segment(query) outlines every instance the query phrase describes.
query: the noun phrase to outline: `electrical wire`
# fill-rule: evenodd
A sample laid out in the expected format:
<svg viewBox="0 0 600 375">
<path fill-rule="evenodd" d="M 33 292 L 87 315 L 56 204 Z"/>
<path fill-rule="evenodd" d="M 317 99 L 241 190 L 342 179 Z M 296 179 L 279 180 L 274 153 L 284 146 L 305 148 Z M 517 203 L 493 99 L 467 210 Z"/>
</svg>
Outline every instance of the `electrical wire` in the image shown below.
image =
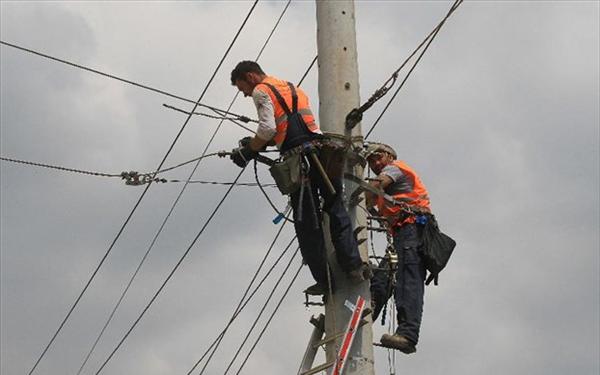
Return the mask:
<svg viewBox="0 0 600 375">
<path fill-rule="evenodd" d="M 147 255 L 150 251 L 154 244 L 156 240 L 162 231 L 174 209 L 179 201 L 181 197 L 197 168 L 202 157 L 198 159 L 198 161 L 194 169 L 190 175 L 171 208 L 154 238 L 142 261 L 138 267 L 138 271 L 145 259 Z M 211 144 L 223 123 L 226 118 L 221 118 L 221 121 L 212 135 L 202 154 L 204 156 Z M 257 58 L 257 60 L 264 49 L 270 38 L 274 31 L 272 31 L 260 52 Z M 227 110 L 228 111 L 230 110 L 238 95 L 237 92 Z M 258 1 L 257 0 L 254 4 L 244 22 L 245 23 L 252 12 Z M 115 350 L 119 347 L 131 330 L 130 330 L 119 344 Z M 236 181 L 231 186 L 237 185 L 237 178 Z M 187 115 L 191 116 L 194 111 L 192 111 Z M 137 270 L 131 280 L 131 282 L 137 273 Z M 106 363 L 99 369 L 99 373 Z M 110 318 L 107 322 L 107 324 L 110 322 Z M 133 325 L 137 324 L 137 320 Z M 141 315 L 138 319 L 138 322 L 141 317 Z M 151 303 L 147 306 L 150 307 Z M 179 165 L 175 167 L 182 166 Z M 279 19 L 277 23 L 279 23 Z"/>
<path fill-rule="evenodd" d="M 417 48 L 394 74 L 396 74 L 414 55 L 423 45 L 426 41 L 427 43 L 407 74 L 386 105 L 374 123 L 368 131 L 364 138 L 366 140 L 372 132 L 399 92 L 402 88 L 421 59 L 439 32 L 446 21 L 462 3 L 464 0 L 456 0 L 446 15 L 442 20 Z"/>
<path fill-rule="evenodd" d="M 190 180 L 189 183 L 192 184 L 198 184 L 221 185 L 226 186 L 234 184 L 232 182 L 207 181 L 205 180 Z M 272 183 L 264 184 L 260 185 L 255 182 L 238 182 L 235 186 L 255 187 L 262 186 L 262 187 L 275 188 L 276 184 Z M 185 180 L 181 180 L 173 179 L 165 182 L 175 183 L 179 183 L 186 182 Z"/>
<path fill-rule="evenodd" d="M 213 119 L 230 121 L 236 124 L 246 130 L 254 134 L 257 132 L 243 125 L 236 122 L 237 119 L 244 122 L 253 122 L 257 123 L 259 121 L 250 119 L 244 116 L 238 117 L 216 116 L 201 112 L 189 112 L 184 110 L 167 104 L 163 104 L 164 107 L 182 113 L 189 115 L 189 114 L 201 116 Z"/>
<path fill-rule="evenodd" d="M 290 283 L 282 296 L 279 301 L 275 308 L 262 330 L 259 334 L 253 345 L 235 375 L 239 375 L 243 368 L 247 362 L 250 356 L 258 344 L 263 335 L 270 324 L 274 316 L 277 312 L 281 305 L 297 278 L 301 270 L 303 265 L 301 263 L 298 269 L 290 282 Z"/>
<path fill-rule="evenodd" d="M 23 160 L 4 157 L 0 157 L 0 160 L 15 163 L 46 168 L 64 171 L 89 175 L 104 177 L 121 177 L 121 174 L 113 174 L 101 172 L 90 171 L 59 166 L 42 163 L 34 162 Z"/>
<path fill-rule="evenodd" d="M 297 85 L 299 87 L 302 83 L 308 74 L 311 70 L 318 58 L 318 55 L 316 55 L 303 75 Z"/>
<path fill-rule="evenodd" d="M 229 328 L 234 321 L 252 299 L 275 268 L 287 252 L 296 239 L 295 235 L 294 237 L 289 243 L 272 265 L 270 269 L 266 273 L 250 295 L 241 305 L 239 303 L 236 310 L 223 330 L 219 334 L 217 337 L 206 350 L 201 357 L 188 372 L 187 375 L 190 375 L 208 354 L 212 349 L 212 352 L 202 370 L 204 370 L 212 358 L 216 350 L 215 345 L 218 348 L 222 339 Z"/>
<path fill-rule="evenodd" d="M 167 284 L 182 263 L 189 253 L 197 241 L 214 217 L 225 200 L 235 185 L 231 185 L 227 190 L 198 233 L 166 278 L 131 326 L 110 354 L 104 361 L 100 367 L 95 373 L 95 375 L 100 374 L 107 364 L 113 357 L 114 355 L 136 326 L 151 306 Z M 243 168 L 235 179 L 236 183 L 245 170 Z"/>
<path fill-rule="evenodd" d="M 96 74 L 122 82 L 131 85 L 169 97 L 193 104 L 197 104 L 197 106 L 204 107 L 222 115 L 231 115 L 240 118 L 248 118 L 245 116 L 228 111 L 223 110 L 213 106 L 201 103 L 197 103 L 196 101 L 155 88 L 145 84 L 140 83 L 95 69 L 60 58 L 53 56 L 28 48 L 12 43 L 0 40 L 0 45 L 4 45 L 25 52 L 32 54 L 64 64 Z M 250 120 L 255 122 L 258 120 Z"/>
<path fill-rule="evenodd" d="M 33 373 L 64 326 L 100 269 L 127 225 L 152 184 L 151 180 L 145 188 L 106 252 L 88 280 L 83 289 L 78 296 L 65 317 L 29 372 L 28 375 Z M 195 111 L 211 84 L 233 45 L 237 39 L 259 0 L 256 0 L 252 7 L 223 56 L 200 96 L 191 112 Z M 165 162 L 192 116 L 193 115 L 189 115 L 174 139 L 162 160 L 157 168 L 158 172 Z M 155 174 L 151 177 L 154 178 Z M 1 44 L 7 44 L 3 42 Z M 105 362 L 103 366 L 107 363 Z"/>
<path fill-rule="evenodd" d="M 292 263 L 298 253 L 299 247 L 293 254 L 284 270 L 272 289 L 254 321 L 251 326 L 243 340 L 224 372 L 224 375 L 226 375 L 234 363 L 250 336 L 268 305 Z"/>
</svg>

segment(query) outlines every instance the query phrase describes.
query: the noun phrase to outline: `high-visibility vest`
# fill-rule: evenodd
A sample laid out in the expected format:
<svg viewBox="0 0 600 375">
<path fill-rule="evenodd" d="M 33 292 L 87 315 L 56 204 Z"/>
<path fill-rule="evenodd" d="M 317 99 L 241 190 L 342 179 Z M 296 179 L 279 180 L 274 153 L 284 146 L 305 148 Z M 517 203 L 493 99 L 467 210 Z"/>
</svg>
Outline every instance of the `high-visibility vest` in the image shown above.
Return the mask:
<svg viewBox="0 0 600 375">
<path fill-rule="evenodd" d="M 297 103 L 294 102 L 291 87 L 291 83 L 269 76 L 267 76 L 262 82 L 255 87 L 255 90 L 260 90 L 268 94 L 273 104 L 276 127 L 276 134 L 273 139 L 277 146 L 281 146 L 284 142 L 287 134 L 288 122 L 288 112 L 293 110 L 295 104 L 297 105 L 297 111 L 301 116 L 310 132 L 317 134 L 322 134 L 316 122 L 313 114 L 310 108 L 309 100 L 306 94 L 299 88 L 294 87 Z M 288 108 L 282 106 L 282 99 Z M 276 89 L 274 93 L 272 89 Z M 280 94 L 280 98 L 276 97 Z"/>
<path fill-rule="evenodd" d="M 403 161 L 396 160 L 391 163 L 400 169 L 409 182 L 409 188 L 404 191 L 394 193 L 392 196 L 396 201 L 405 202 L 409 207 L 414 207 L 424 211 L 430 212 L 430 202 L 427 190 L 416 172 Z M 378 196 L 377 202 L 378 212 L 383 216 L 390 218 L 398 218 L 398 220 L 392 222 L 396 225 L 401 225 L 407 223 L 411 223 L 415 221 L 414 215 L 408 215 L 402 218 L 403 211 L 403 207 L 398 205 L 394 205 L 387 201 L 382 196 Z"/>
</svg>

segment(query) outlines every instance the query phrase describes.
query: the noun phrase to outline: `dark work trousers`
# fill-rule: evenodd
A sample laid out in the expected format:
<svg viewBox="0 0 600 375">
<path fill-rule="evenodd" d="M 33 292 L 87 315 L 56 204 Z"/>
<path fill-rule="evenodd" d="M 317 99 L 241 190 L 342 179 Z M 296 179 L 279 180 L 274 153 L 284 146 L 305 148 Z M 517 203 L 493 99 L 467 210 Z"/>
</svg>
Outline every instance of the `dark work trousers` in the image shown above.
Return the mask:
<svg viewBox="0 0 600 375">
<path fill-rule="evenodd" d="M 406 224 L 394 230 L 393 243 L 398 256 L 398 262 L 396 274 L 396 284 L 393 291 L 389 284 L 390 280 L 388 272 L 384 270 L 377 270 L 371 281 L 371 290 L 372 298 L 375 302 L 374 317 L 376 317 L 387 302 L 393 292 L 397 310 L 398 325 L 396 333 L 405 336 L 416 345 L 418 341 L 423 310 L 424 290 L 424 284 L 426 272 L 420 248 L 422 242 L 421 233 L 421 228 L 415 224 Z M 388 265 L 386 259 L 380 263 L 379 268 L 387 269 Z"/>
<path fill-rule="evenodd" d="M 292 207 L 294 211 L 295 228 L 303 258 L 307 264 L 315 280 L 324 285 L 328 285 L 326 256 L 324 235 L 321 223 L 322 215 L 319 196 L 323 198 L 323 210 L 329 215 L 330 230 L 337 260 L 343 271 L 348 272 L 361 266 L 362 262 L 354 235 L 350 218 L 344 206 L 342 196 L 342 178 L 330 178 L 336 192 L 335 196 L 329 192 L 322 177 L 316 168 L 311 166 L 309 173 L 309 181 L 304 188 L 304 195 L 302 201 L 302 217 L 298 218 L 298 206 L 300 198 L 300 189 L 291 194 Z M 314 211 L 316 210 L 316 223 Z"/>
</svg>

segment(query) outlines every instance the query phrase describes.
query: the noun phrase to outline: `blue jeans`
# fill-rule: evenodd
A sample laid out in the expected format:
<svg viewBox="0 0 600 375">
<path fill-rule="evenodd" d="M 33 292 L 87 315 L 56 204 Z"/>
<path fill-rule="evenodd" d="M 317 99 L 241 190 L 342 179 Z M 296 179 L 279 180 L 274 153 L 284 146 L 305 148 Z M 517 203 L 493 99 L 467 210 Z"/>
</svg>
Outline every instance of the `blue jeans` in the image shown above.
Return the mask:
<svg viewBox="0 0 600 375">
<path fill-rule="evenodd" d="M 395 250 L 398 256 L 398 263 L 396 273 L 396 287 L 391 286 L 389 274 L 385 269 L 388 267 L 386 259 L 378 266 L 384 270 L 377 270 L 371 281 L 371 290 L 372 298 L 375 303 L 374 316 L 375 320 L 393 292 L 396 305 L 398 322 L 396 333 L 405 336 L 416 345 L 418 341 L 423 310 L 424 290 L 424 284 L 426 273 L 425 267 L 420 249 L 422 243 L 421 228 L 415 224 L 406 224 L 394 230 L 393 242 Z"/>
<path fill-rule="evenodd" d="M 343 271 L 348 272 L 361 266 L 362 262 L 349 215 L 345 208 L 342 198 L 343 187 L 341 177 L 329 177 L 336 191 L 335 195 L 329 192 L 322 177 L 316 168 L 311 166 L 309 174 L 309 183 L 304 187 L 302 202 L 302 216 L 300 221 L 298 215 L 298 209 L 301 194 L 299 190 L 291 194 L 292 207 L 294 211 L 295 228 L 302 255 L 316 281 L 324 285 L 328 285 L 325 241 L 322 226 L 322 215 L 319 196 L 324 200 L 323 209 L 329 216 L 330 231 L 332 240 L 335 250 L 336 258 Z"/>
</svg>

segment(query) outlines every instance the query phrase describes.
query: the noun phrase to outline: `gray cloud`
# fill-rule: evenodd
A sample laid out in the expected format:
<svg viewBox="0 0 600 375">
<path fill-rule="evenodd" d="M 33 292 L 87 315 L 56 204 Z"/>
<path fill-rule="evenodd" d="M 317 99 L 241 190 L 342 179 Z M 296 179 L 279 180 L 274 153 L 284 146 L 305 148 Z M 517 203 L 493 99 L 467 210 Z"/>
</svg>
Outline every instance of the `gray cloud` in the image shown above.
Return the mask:
<svg viewBox="0 0 600 375">
<path fill-rule="evenodd" d="M 398 370 L 408 373 L 459 373 L 598 374 L 599 330 L 599 121 L 598 3 L 588 2 L 465 2 L 448 22 L 372 136 L 394 145 L 402 157 L 419 171 L 429 188 L 438 219 L 460 245 L 438 288 L 428 288 L 421 344 L 416 356 L 398 358 Z M 142 190 L 117 181 L 12 165 L 1 163 L 2 297 L 2 373 L 27 372 L 108 246 Z M 1 155 L 101 171 L 153 170 L 185 119 L 161 105 L 167 103 L 190 109 L 188 105 L 1 46 Z M 196 99 L 251 4 L 247 3 L 81 3 L 1 2 L 1 38 Z M 186 373 L 226 322 L 277 228 L 269 222 L 274 214 L 257 189 L 236 188 L 169 285 L 108 367 L 105 373 Z M 75 373 L 118 295 L 146 249 L 182 184 L 154 185 L 74 315 L 38 370 L 45 374 Z M 448 10 L 448 2 L 356 2 L 361 96 L 365 101 Z M 86 371 L 95 370 L 183 253 L 225 191 L 225 187 L 191 185 L 187 191 Z M 319 310 L 305 311 L 300 291 L 312 281 L 306 268 L 246 368 L 246 373 L 278 374 L 295 372 L 310 333 L 309 316 Z M 260 62 L 269 73 L 297 82 L 317 51 L 313 2 L 294 2 Z M 285 3 L 261 3 L 203 101 L 224 108 L 236 93 L 227 76 L 237 60 L 254 57 Z M 172 165 L 200 154 L 218 122 L 194 117 L 166 164 Z M 207 371 L 223 371 L 263 302 L 255 301 L 241 317 Z M 194 178 L 231 181 L 239 171 L 225 159 L 210 159 L 202 163 Z M 211 150 L 228 149 L 247 132 L 225 123 Z M 317 73 L 312 71 L 304 86 L 317 107 Z M 366 114 L 362 129 L 370 127 L 388 97 Z M 377 373 L 387 372 L 387 352 L 376 350 Z M 238 99 L 234 111 L 254 115 L 250 100 Z M 169 173 L 168 178 L 185 178 L 192 169 L 185 168 Z M 289 227 L 274 252 L 278 253 L 292 236 Z M 272 197 L 281 209 L 286 201 L 273 190 Z M 241 179 L 253 180 L 250 169 Z M 375 325 L 376 338 L 385 329 Z M 262 181 L 271 180 L 261 169 Z"/>
</svg>

